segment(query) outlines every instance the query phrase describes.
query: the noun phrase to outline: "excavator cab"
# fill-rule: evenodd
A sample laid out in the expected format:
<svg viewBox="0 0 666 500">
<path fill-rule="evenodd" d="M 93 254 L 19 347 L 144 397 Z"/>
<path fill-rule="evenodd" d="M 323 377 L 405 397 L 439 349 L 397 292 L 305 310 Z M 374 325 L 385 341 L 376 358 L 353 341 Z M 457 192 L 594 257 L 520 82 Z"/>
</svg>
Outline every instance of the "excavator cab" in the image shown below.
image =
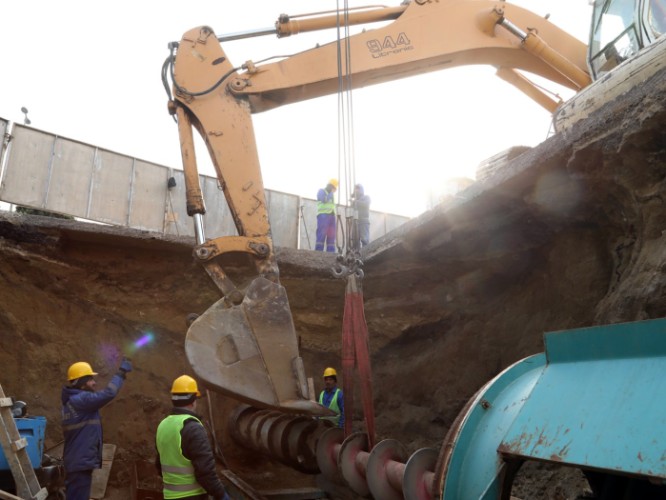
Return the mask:
<svg viewBox="0 0 666 500">
<path fill-rule="evenodd" d="M 588 60 L 593 79 L 596 80 L 621 63 L 636 54 L 643 48 L 652 43 L 666 32 L 666 0 L 638 0 L 631 2 L 624 0 L 598 0 L 594 3 L 588 53 Z"/>
</svg>

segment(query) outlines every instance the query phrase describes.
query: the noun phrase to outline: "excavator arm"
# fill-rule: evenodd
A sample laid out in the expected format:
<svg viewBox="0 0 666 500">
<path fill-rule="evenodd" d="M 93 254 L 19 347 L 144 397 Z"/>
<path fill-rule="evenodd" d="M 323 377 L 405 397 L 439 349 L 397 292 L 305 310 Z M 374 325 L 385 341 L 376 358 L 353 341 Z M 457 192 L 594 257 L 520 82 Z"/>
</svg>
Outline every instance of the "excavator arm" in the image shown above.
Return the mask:
<svg viewBox="0 0 666 500">
<path fill-rule="evenodd" d="M 397 8 L 382 8 L 356 14 L 349 14 L 350 23 L 395 19 L 391 23 L 381 28 L 353 35 L 340 44 L 332 43 L 299 53 L 275 63 L 258 66 L 246 62 L 247 70 L 230 78 L 227 88 L 238 98 L 247 97 L 253 114 L 279 106 L 338 92 L 338 47 L 344 60 L 349 51 L 352 69 L 351 88 L 358 88 L 434 71 L 467 65 L 492 65 L 503 75 L 520 70 L 534 74 L 577 91 L 591 83 L 586 62 L 586 45 L 540 16 L 506 2 L 477 0 L 419 0 Z M 275 24 L 279 36 L 335 25 L 336 17 L 297 21 L 283 15 Z M 524 81 L 519 88 L 533 97 L 539 88 Z M 540 103 L 552 112 L 559 103 L 539 98 Z"/>
<path fill-rule="evenodd" d="M 351 87 L 356 88 L 436 70 L 471 64 L 489 64 L 498 67 L 499 73 L 552 111 L 558 104 L 514 70 L 524 70 L 577 90 L 590 83 L 585 67 L 585 45 L 547 21 L 523 9 L 501 1 L 469 0 L 418 0 L 395 8 L 372 8 L 348 13 L 349 25 L 390 20 L 386 26 L 351 36 L 342 43 L 323 45 L 268 64 L 245 63 L 242 68 L 232 65 L 211 27 L 201 27 L 186 32 L 179 43 L 171 44 L 174 53 L 165 66 L 165 73 L 170 71 L 174 96 L 169 111 L 177 117 L 186 184 L 188 214 L 194 217 L 197 245 L 193 253 L 225 296 L 191 324 L 186 340 L 186 355 L 196 374 L 211 387 L 250 404 L 284 411 L 324 415 L 328 410 L 311 401 L 286 293 L 280 284 L 251 116 L 254 112 L 338 92 L 338 48 L 352 57 Z M 196 163 L 192 129 L 196 129 L 205 142 L 239 234 L 206 239 L 202 219 L 205 212 Z M 236 286 L 222 268 L 219 257 L 232 251 L 250 255 L 256 269 L 256 276 L 244 289 Z M 324 14 L 301 18 L 279 17 L 275 31 L 280 37 L 303 31 L 335 27 L 338 17 Z"/>
</svg>

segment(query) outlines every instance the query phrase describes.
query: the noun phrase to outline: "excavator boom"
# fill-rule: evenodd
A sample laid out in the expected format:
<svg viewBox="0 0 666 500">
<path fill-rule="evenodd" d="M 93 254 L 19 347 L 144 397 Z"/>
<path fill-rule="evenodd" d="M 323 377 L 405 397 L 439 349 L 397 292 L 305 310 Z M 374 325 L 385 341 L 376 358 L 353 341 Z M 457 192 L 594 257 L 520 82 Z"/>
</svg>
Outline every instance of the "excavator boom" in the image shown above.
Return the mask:
<svg viewBox="0 0 666 500">
<path fill-rule="evenodd" d="M 338 92 L 338 48 L 343 60 L 349 52 L 352 63 L 351 88 L 359 88 L 434 71 L 466 65 L 485 64 L 501 69 L 526 71 L 577 91 L 591 82 L 587 69 L 585 44 L 542 17 L 507 2 L 482 0 L 442 0 L 435 2 L 421 0 L 402 6 L 401 10 L 380 11 L 374 15 L 378 21 L 399 14 L 390 24 L 351 36 L 338 46 L 335 42 L 304 51 L 277 62 L 254 66 L 249 64 L 246 71 L 231 77 L 228 87 L 238 97 L 247 97 L 253 114 L 279 106 Z M 278 33 L 289 32 L 285 26 L 291 22 L 287 16 L 281 16 L 276 25 Z M 548 107 L 552 112 L 558 103 L 552 100 Z M 534 92 L 539 87 L 531 85 Z"/>
<path fill-rule="evenodd" d="M 178 44 L 171 70 L 174 97 L 169 106 L 178 121 L 186 183 L 188 214 L 196 218 L 197 244 L 194 254 L 225 296 L 190 325 L 184 349 L 197 376 L 217 390 L 254 405 L 294 412 L 324 414 L 328 410 L 311 402 L 286 292 L 280 284 L 253 128 L 251 114 L 281 105 L 337 92 L 338 86 L 337 44 L 329 44 L 260 67 L 248 62 L 246 72 L 232 65 L 211 28 L 204 26 L 187 31 Z M 542 19 L 503 2 L 477 1 L 416 2 L 403 6 L 353 14 L 357 22 L 394 19 L 388 26 L 351 36 L 346 44 L 354 58 L 353 87 L 358 87 L 463 64 L 486 63 L 528 70 L 576 88 L 575 79 L 521 49 L 521 41 L 497 25 L 510 15 L 518 22 L 562 41 L 565 55 L 579 65 L 584 61 L 584 45 Z M 196 129 L 204 140 L 239 234 L 206 239 L 202 219 L 205 209 L 199 183 L 192 129 Z M 241 290 L 226 275 L 217 258 L 229 252 L 247 253 L 252 259 L 258 276 Z M 283 15 L 276 25 L 281 35 L 330 23 L 330 15 L 322 21 L 295 21 Z"/>
<path fill-rule="evenodd" d="M 172 55 L 165 64 L 162 76 L 170 75 L 174 89 L 169 111 L 177 117 L 186 182 L 188 214 L 196 220 L 197 246 L 193 253 L 225 296 L 192 324 L 186 338 L 186 353 L 194 371 L 211 387 L 254 405 L 294 412 L 324 414 L 327 410 L 310 400 L 286 292 L 280 284 L 251 115 L 277 107 L 338 92 L 340 77 L 347 77 L 353 89 L 428 72 L 464 65 L 481 64 L 496 66 L 499 75 L 552 112 L 561 104 L 518 71 L 531 73 L 577 91 L 590 84 L 584 44 L 542 17 L 504 1 L 480 0 L 419 0 L 396 7 L 369 8 L 347 13 L 349 24 L 387 22 L 377 29 L 372 29 L 265 64 L 247 62 L 239 67 L 232 64 L 211 27 L 203 26 L 186 31 L 179 43 L 171 43 Z M 205 142 L 239 234 L 206 239 L 202 219 L 206 211 L 200 189 L 192 130 L 196 129 Z M 274 32 L 279 36 L 332 27 L 343 21 L 339 16 L 322 13 L 301 17 L 280 16 Z M 219 257 L 229 252 L 244 253 L 253 260 L 257 276 L 241 289 L 225 273 Z M 350 74 L 339 75 L 340 59 L 352 60 Z"/>
</svg>

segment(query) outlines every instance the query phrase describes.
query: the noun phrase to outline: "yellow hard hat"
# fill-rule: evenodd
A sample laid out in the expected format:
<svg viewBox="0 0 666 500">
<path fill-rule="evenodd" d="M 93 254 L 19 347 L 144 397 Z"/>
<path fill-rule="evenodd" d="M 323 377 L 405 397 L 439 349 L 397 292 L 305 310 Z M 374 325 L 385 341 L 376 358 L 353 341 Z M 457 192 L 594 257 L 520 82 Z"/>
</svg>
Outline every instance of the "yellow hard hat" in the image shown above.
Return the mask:
<svg viewBox="0 0 666 500">
<path fill-rule="evenodd" d="M 99 374 L 93 371 L 91 366 L 89 363 L 80 361 L 73 364 L 68 368 L 67 375 L 68 381 L 72 381 L 84 376 L 95 376 Z"/>
<path fill-rule="evenodd" d="M 323 376 L 323 378 L 332 377 L 336 377 L 337 379 L 337 373 L 335 369 L 331 367 L 327 367 L 324 371 Z"/>
<path fill-rule="evenodd" d="M 196 394 L 199 398 L 201 394 L 198 389 L 197 382 L 191 377 L 187 375 L 182 375 L 174 380 L 171 391 L 172 394 Z"/>
<path fill-rule="evenodd" d="M 339 184 L 339 183 L 337 179 L 333 178 L 328 181 L 328 184 L 332 185 L 337 191 Z"/>
</svg>

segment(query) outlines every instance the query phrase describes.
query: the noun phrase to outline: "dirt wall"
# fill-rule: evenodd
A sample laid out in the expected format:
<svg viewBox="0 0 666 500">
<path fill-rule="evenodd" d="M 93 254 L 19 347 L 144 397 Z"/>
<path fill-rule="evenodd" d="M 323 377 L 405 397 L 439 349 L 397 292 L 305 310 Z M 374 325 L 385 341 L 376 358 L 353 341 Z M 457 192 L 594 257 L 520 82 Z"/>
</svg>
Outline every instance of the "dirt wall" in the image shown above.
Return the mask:
<svg viewBox="0 0 666 500">
<path fill-rule="evenodd" d="M 365 248 L 365 315 L 370 329 L 378 436 L 397 438 L 411 451 L 424 446 L 439 446 L 460 409 L 481 385 L 518 359 L 542 351 L 542 332 L 592 325 L 666 316 L 666 263 L 664 186 L 666 182 L 666 110 L 663 86 L 638 96 L 625 95 L 623 107 L 609 110 L 515 158 L 505 169 Z M 155 427 L 169 410 L 168 389 L 173 378 L 189 371 L 183 350 L 187 314 L 203 312 L 220 297 L 216 288 L 191 257 L 192 241 L 78 222 L 26 215 L 0 214 L 0 319 L 2 384 L 6 393 L 28 402 L 30 414 L 47 416 L 47 449 L 62 440 L 59 424 L 60 392 L 67 366 L 78 359 L 93 363 L 102 384 L 112 376 L 123 354 L 131 356 L 136 366 L 118 398 L 103 410 L 105 440 L 118 445 L 109 491 L 125 499 L 133 460 L 153 458 Z M 331 277 L 332 256 L 320 252 L 279 250 L 280 275 L 288 293 L 308 375 L 319 383 L 323 367 L 339 365 L 344 282 Z M 235 447 L 227 432 L 225 416 L 236 403 L 214 395 L 215 421 L 230 465 L 250 482 L 260 485 L 313 482 Z M 243 259 L 225 263 L 235 279 L 248 271 Z M 141 348 L 136 345 L 140 339 L 149 339 Z"/>
</svg>

